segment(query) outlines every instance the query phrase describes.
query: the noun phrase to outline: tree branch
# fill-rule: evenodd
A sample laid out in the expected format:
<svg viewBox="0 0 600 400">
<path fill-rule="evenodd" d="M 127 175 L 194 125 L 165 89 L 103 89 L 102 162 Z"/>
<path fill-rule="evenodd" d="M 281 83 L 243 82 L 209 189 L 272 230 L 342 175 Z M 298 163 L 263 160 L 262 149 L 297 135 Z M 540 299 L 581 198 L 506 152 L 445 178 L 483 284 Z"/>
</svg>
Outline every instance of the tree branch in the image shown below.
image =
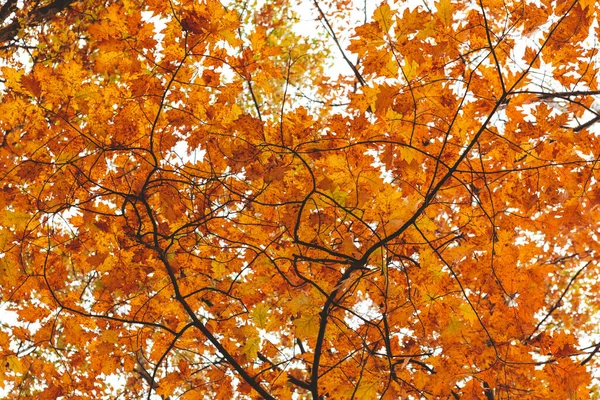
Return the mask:
<svg viewBox="0 0 600 400">
<path fill-rule="evenodd" d="M 45 21 L 53 17 L 76 1 L 77 0 L 55 0 L 55 1 L 43 7 L 38 8 L 31 11 L 28 16 L 28 22 L 32 25 Z M 17 18 L 14 21 L 0 29 L 0 43 L 14 39 L 20 29 L 24 28 Z M 4 4 L 0 10 L 0 19 L 6 19 L 14 10 L 16 6 L 16 0 L 10 0 Z"/>
</svg>

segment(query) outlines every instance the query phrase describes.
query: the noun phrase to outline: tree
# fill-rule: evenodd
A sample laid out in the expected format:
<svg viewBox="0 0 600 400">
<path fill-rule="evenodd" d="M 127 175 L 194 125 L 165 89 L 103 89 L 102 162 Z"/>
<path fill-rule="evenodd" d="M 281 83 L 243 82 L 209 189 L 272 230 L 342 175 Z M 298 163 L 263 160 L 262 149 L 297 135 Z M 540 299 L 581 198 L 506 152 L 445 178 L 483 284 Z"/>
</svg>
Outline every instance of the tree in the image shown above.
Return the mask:
<svg viewBox="0 0 600 400">
<path fill-rule="evenodd" d="M 0 379 L 8 398 L 201 398 L 426 399 L 588 398 L 599 393 L 592 379 L 598 352 L 600 178 L 597 122 L 599 11 L 596 1 L 461 1 L 385 2 L 364 11 L 364 21 L 358 21 L 355 1 L 317 0 L 297 6 L 294 1 L 88 0 L 4 1 L 0 9 L 2 101 L 0 105 L 0 292 L 4 308 L 17 314 L 17 321 L 5 320 L 0 329 Z M 307 15 L 320 29 L 306 29 Z"/>
</svg>

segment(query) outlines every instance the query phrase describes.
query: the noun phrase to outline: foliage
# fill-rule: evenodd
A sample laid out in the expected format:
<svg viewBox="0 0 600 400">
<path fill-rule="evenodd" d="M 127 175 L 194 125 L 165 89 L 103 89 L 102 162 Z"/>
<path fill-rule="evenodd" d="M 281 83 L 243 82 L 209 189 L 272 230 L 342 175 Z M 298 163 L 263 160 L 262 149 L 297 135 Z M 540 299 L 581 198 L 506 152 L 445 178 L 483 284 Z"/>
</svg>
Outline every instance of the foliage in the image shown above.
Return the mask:
<svg viewBox="0 0 600 400">
<path fill-rule="evenodd" d="M 0 11 L 2 101 L 0 105 L 0 293 L 5 312 L 14 311 L 17 321 L 6 319 L 0 329 L 0 382 L 9 398 L 232 398 L 395 399 L 399 398 L 524 399 L 588 398 L 598 394 L 591 373 L 598 365 L 598 229 L 600 196 L 595 101 L 598 91 L 599 4 L 592 0 L 511 0 L 384 2 L 366 10 L 364 21 L 358 21 L 353 2 L 340 0 L 294 1 L 89 0 L 4 1 Z"/>
</svg>

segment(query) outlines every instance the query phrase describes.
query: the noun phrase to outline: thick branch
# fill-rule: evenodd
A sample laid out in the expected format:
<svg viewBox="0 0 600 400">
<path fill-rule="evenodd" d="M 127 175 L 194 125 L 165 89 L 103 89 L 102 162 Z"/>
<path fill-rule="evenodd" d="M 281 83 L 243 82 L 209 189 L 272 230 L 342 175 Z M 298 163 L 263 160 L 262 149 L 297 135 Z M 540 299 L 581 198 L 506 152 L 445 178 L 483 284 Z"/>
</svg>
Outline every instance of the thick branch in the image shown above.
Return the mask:
<svg viewBox="0 0 600 400">
<path fill-rule="evenodd" d="M 56 0 L 45 6 L 35 9 L 30 12 L 27 18 L 29 23 L 34 26 L 37 23 L 43 22 L 53 17 L 76 1 L 77 0 Z M 24 28 L 16 18 L 14 21 L 0 29 L 0 42 L 5 42 L 14 39 L 20 29 Z M 0 19 L 6 19 L 14 10 L 16 1 L 10 0 L 4 4 L 0 10 Z"/>
</svg>

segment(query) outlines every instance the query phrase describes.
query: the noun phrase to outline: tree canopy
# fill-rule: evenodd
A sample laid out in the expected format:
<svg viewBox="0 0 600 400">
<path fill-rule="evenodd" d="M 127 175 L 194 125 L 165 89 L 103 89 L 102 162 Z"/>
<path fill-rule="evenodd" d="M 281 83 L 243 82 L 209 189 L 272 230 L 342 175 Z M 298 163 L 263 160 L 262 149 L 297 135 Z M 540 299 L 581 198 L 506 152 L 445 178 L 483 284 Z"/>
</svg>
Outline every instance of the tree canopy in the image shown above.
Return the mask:
<svg viewBox="0 0 600 400">
<path fill-rule="evenodd" d="M 600 4 L 593 0 L 443 0 L 363 2 L 347 0 L 168 0 L 3 0 L 0 10 L 0 297 L 5 316 L 0 326 L 0 383 L 7 398 L 320 399 L 573 399 L 600 396 L 594 373 L 599 367 L 600 248 L 599 83 Z"/>
</svg>

